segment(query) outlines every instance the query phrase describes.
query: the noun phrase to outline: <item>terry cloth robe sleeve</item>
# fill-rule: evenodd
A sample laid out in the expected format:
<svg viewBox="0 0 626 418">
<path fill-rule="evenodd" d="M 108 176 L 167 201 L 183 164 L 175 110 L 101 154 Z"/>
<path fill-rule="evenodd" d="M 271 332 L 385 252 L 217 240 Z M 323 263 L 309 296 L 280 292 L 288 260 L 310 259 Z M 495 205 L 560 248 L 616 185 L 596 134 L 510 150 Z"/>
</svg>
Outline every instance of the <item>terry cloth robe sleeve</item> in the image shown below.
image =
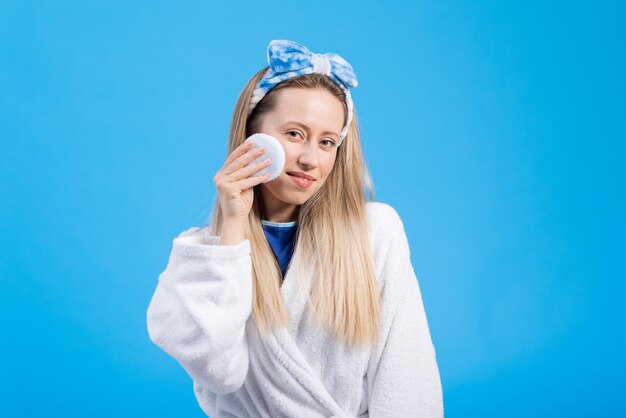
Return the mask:
<svg viewBox="0 0 626 418">
<path fill-rule="evenodd" d="M 167 266 L 159 276 L 157 286 L 147 310 L 147 324 L 149 335 L 152 341 L 179 362 L 192 378 L 195 384 L 205 387 L 217 394 L 232 393 L 242 386 L 248 371 L 249 361 L 245 328 L 252 309 L 252 284 L 250 242 L 245 240 L 235 245 L 218 245 L 219 237 L 209 235 L 195 227 L 185 231 L 173 240 L 173 246 Z"/>
<path fill-rule="evenodd" d="M 379 209 L 387 212 L 385 226 L 387 239 L 380 243 L 376 254 L 381 258 L 379 263 L 385 281 L 382 293 L 384 310 L 381 325 L 381 338 L 377 350 L 372 354 L 368 368 L 369 402 L 368 409 L 369 417 L 443 417 L 443 404 L 442 389 L 435 351 L 431 338 L 418 282 L 411 263 L 409 247 L 402 222 L 395 209 L 388 205 L 378 205 Z"/>
</svg>

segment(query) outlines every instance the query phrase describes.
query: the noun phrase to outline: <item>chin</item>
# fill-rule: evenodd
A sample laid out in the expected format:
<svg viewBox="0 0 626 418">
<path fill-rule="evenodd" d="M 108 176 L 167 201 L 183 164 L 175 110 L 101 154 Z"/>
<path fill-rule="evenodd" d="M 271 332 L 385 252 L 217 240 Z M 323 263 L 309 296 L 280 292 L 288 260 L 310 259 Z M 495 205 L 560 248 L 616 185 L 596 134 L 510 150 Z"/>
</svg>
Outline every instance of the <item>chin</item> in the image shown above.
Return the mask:
<svg viewBox="0 0 626 418">
<path fill-rule="evenodd" d="M 296 205 L 301 205 L 307 201 L 312 195 L 312 194 L 307 193 L 306 195 L 304 194 L 298 195 L 291 193 L 290 192 L 287 196 L 283 195 L 275 196 L 278 198 L 282 201 L 289 204 Z"/>
<path fill-rule="evenodd" d="M 317 190 L 317 188 L 314 190 L 310 190 L 295 191 L 290 188 L 284 187 L 286 188 L 281 187 L 277 188 L 269 189 L 273 196 L 281 201 L 291 205 L 301 205 L 307 201 Z"/>
</svg>

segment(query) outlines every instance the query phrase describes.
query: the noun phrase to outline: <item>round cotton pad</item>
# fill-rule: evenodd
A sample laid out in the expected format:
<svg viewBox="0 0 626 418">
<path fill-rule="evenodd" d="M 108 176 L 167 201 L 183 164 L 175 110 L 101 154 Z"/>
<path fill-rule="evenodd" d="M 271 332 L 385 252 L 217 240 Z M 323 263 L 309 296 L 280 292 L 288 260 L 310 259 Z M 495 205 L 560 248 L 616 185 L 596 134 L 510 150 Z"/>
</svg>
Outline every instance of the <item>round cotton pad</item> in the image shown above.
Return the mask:
<svg viewBox="0 0 626 418">
<path fill-rule="evenodd" d="M 271 181 L 278 177 L 284 168 L 285 162 L 285 155 L 283 147 L 277 139 L 269 135 L 261 133 L 256 133 L 247 138 L 245 142 L 253 142 L 253 148 L 263 147 L 265 152 L 248 164 L 254 164 L 258 162 L 261 162 L 267 158 L 271 160 L 270 165 L 254 174 L 255 177 L 269 172 L 270 176 L 264 183 Z"/>
</svg>

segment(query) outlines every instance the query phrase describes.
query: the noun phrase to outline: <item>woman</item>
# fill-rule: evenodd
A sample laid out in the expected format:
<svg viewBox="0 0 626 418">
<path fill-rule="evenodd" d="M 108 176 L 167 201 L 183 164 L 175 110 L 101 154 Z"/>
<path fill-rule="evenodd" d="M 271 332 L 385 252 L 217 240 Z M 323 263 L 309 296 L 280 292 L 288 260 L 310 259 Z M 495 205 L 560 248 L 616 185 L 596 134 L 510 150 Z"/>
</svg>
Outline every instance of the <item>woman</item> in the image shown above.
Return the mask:
<svg viewBox="0 0 626 418">
<path fill-rule="evenodd" d="M 268 45 L 269 66 L 256 74 L 246 85 L 236 105 L 229 135 L 228 157 L 213 179 L 218 195 L 210 227 L 188 229 L 175 238 L 167 267 L 160 277 L 147 313 L 150 339 L 180 363 L 192 378 L 195 395 L 203 411 L 209 416 L 318 417 L 343 416 L 397 417 L 443 417 L 442 391 L 437 363 L 402 221 L 390 205 L 365 200 L 364 186 L 373 194 L 360 146 L 358 129 L 349 88 L 358 85 L 352 67 L 337 54 L 314 54 L 294 41 L 274 40 Z M 243 142 L 248 136 L 260 132 L 275 136 L 284 148 L 286 159 L 283 172 L 270 182 L 267 175 L 255 175 L 270 162 L 250 163 L 263 153 Z"/>
</svg>

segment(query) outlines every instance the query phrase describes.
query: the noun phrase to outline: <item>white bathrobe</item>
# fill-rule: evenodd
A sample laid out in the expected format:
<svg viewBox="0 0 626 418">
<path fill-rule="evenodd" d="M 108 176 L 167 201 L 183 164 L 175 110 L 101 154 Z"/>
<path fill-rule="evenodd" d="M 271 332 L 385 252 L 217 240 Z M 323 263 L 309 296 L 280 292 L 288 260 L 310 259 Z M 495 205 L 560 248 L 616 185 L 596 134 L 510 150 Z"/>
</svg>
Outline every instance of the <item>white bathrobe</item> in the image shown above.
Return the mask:
<svg viewBox="0 0 626 418">
<path fill-rule="evenodd" d="M 411 263 L 408 243 L 401 219 L 389 204 L 368 201 L 367 209 L 376 275 L 382 302 L 380 336 L 375 348 L 353 350 L 337 342 L 330 334 L 315 327 L 306 317 L 309 308 L 306 301 L 310 287 L 297 277 L 296 268 L 298 253 L 297 249 L 280 291 L 290 316 L 289 327 L 275 330 L 266 341 L 261 338 L 252 315 L 251 249 L 249 239 L 234 245 L 219 245 L 219 237 L 209 235 L 208 228 L 190 228 L 176 237 L 166 269 L 160 274 L 157 286 L 147 311 L 147 326 L 151 340 L 179 362 L 192 378 L 195 395 L 203 411 L 211 417 L 438 417 L 443 417 L 442 387 L 435 354 L 417 280 Z"/>
</svg>

